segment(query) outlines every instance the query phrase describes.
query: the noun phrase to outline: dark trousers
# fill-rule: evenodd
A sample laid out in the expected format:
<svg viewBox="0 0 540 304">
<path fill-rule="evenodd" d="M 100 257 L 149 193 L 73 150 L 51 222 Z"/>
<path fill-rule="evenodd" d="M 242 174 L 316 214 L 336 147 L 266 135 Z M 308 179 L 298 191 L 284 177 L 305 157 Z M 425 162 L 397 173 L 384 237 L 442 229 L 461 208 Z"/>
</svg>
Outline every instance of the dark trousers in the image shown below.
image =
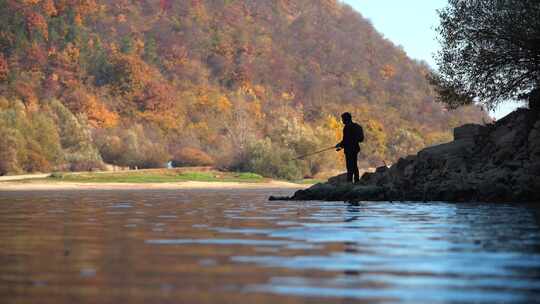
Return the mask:
<svg viewBox="0 0 540 304">
<path fill-rule="evenodd" d="M 345 151 L 346 164 L 347 172 L 347 181 L 350 182 L 358 182 L 359 180 L 359 171 L 357 163 L 358 157 L 358 151 Z"/>
</svg>

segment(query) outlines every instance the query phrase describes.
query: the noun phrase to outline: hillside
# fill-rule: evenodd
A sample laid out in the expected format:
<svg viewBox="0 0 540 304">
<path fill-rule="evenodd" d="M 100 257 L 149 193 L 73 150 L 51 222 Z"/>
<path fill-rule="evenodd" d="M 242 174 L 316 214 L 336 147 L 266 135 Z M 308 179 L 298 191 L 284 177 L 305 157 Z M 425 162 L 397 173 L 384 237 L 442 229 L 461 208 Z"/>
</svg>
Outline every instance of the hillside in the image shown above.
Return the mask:
<svg viewBox="0 0 540 304">
<path fill-rule="evenodd" d="M 290 160 L 295 156 L 334 144 L 340 131 L 339 114 L 348 110 L 364 126 L 367 139 L 360 158 L 363 166 L 376 166 L 415 152 L 426 146 L 451 140 L 451 129 L 464 123 L 477 122 L 488 116 L 473 107 L 450 111 L 434 101 L 434 93 L 424 78 L 429 69 L 425 64 L 409 59 L 402 49 L 382 37 L 369 22 L 351 8 L 334 0 L 274 0 L 262 1 L 208 0 L 175 1 L 79 0 L 0 0 L 0 173 L 60 170 L 84 170 L 101 166 L 103 162 L 140 168 L 162 166 L 169 158 L 186 165 L 214 165 L 228 169 L 253 171 L 268 176 L 291 178 L 313 175 L 340 167 L 342 160 L 330 152 L 305 161 Z"/>
</svg>

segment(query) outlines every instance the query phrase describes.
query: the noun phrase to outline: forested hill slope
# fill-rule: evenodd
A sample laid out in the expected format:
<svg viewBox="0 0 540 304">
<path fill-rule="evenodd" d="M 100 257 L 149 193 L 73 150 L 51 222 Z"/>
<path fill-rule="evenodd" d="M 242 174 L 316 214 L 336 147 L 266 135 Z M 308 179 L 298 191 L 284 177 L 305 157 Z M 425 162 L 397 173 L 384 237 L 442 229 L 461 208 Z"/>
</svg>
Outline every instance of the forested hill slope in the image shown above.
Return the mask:
<svg viewBox="0 0 540 304">
<path fill-rule="evenodd" d="M 228 0 L 140 0 L 0 0 L 0 173 L 60 169 L 83 169 L 99 165 L 103 161 L 114 164 L 144 167 L 161 165 L 170 158 L 184 164 L 214 164 L 234 169 L 256 171 L 266 175 L 291 178 L 326 171 L 339 166 L 339 159 L 332 153 L 320 155 L 308 161 L 291 161 L 292 156 L 334 144 L 340 131 L 339 114 L 349 110 L 364 126 L 368 137 L 361 156 L 365 166 L 390 162 L 425 146 L 451 139 L 449 130 L 461 124 L 478 121 L 487 116 L 475 107 L 450 112 L 434 101 L 433 93 L 424 77 L 429 67 L 407 57 L 403 50 L 382 37 L 369 22 L 351 8 L 334 0 L 262 0 L 250 1 Z"/>
</svg>

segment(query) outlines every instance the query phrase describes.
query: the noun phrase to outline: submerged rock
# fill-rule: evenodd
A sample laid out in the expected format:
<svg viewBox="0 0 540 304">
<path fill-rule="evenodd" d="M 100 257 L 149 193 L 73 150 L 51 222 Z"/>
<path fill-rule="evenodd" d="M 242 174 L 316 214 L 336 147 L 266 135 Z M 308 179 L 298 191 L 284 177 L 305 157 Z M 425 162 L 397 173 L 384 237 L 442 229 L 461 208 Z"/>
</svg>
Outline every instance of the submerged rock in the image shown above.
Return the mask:
<svg viewBox="0 0 540 304">
<path fill-rule="evenodd" d="M 486 125 L 467 124 L 454 129 L 454 141 L 424 149 L 416 155 L 400 159 L 389 168 L 385 166 L 377 168 L 374 173 L 365 173 L 358 184 L 348 184 L 344 174 L 330 178 L 327 183 L 317 184 L 307 189 L 297 191 L 290 199 L 297 200 L 378 201 L 382 200 L 395 201 L 409 200 L 414 201 L 449 201 L 464 202 L 473 201 L 496 202 L 540 202 L 540 122 L 536 113 L 527 109 L 518 109 L 495 123 Z"/>
</svg>

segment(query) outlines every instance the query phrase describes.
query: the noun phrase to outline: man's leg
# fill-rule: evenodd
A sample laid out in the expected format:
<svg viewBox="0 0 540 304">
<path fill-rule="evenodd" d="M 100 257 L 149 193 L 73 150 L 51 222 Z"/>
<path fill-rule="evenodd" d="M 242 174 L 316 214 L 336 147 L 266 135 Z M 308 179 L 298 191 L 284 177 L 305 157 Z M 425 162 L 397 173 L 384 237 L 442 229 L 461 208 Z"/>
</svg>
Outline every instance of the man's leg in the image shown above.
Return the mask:
<svg viewBox="0 0 540 304">
<path fill-rule="evenodd" d="M 354 163 L 357 163 L 356 162 L 356 157 L 354 157 L 354 153 L 345 153 L 346 164 L 347 172 L 347 182 L 353 182 L 354 171 Z"/>
<path fill-rule="evenodd" d="M 358 152 L 355 153 L 354 152 L 351 158 L 352 172 L 354 179 L 353 178 L 354 183 L 356 183 L 360 180 L 359 175 L 359 170 L 357 162 L 358 158 Z"/>
</svg>

